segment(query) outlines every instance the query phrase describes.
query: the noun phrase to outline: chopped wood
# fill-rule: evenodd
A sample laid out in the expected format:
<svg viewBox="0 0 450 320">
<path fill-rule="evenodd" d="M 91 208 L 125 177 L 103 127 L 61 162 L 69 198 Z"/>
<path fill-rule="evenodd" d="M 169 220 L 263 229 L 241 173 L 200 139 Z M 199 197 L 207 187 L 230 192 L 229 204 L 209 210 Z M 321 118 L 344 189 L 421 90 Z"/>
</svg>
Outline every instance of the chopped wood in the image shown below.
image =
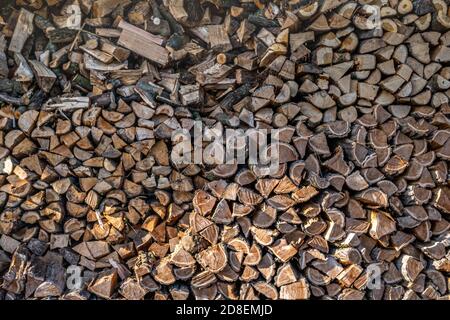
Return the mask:
<svg viewBox="0 0 450 320">
<path fill-rule="evenodd" d="M 17 23 L 14 29 L 14 32 L 10 41 L 8 50 L 17 53 L 21 53 L 22 50 L 29 36 L 33 33 L 34 27 L 33 23 L 34 13 L 31 12 L 23 8 L 21 8 L 17 19 Z"/>
<path fill-rule="evenodd" d="M 450 32 L 449 4 L 442 0 L 357 1 L 351 0 L 298 1 L 102 0 L 16 0 L 0 4 L 0 299 L 124 299 L 128 300 L 245 299 L 448 299 L 450 208 L 449 168 L 450 152 Z M 81 287 L 75 291 L 71 285 L 80 270 Z"/>
<path fill-rule="evenodd" d="M 39 87 L 45 92 L 49 92 L 55 82 L 57 77 L 56 76 L 54 72 L 42 63 L 38 61 L 34 60 L 29 60 L 29 62 L 33 71 L 35 77 L 36 77 Z"/>
<path fill-rule="evenodd" d="M 132 25 L 122 20 L 117 26 L 123 30 L 118 40 L 118 43 L 126 48 L 139 54 L 150 60 L 160 64 L 164 66 L 168 63 L 169 59 L 169 55 L 167 50 L 161 46 L 163 39 L 148 32 Z"/>
</svg>

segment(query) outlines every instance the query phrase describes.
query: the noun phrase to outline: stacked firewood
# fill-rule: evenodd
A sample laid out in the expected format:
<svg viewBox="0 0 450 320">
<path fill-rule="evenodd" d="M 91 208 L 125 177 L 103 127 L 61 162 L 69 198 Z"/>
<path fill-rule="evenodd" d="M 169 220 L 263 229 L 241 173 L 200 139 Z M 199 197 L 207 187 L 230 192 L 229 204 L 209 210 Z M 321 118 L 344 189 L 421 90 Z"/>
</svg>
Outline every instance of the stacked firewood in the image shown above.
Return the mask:
<svg viewBox="0 0 450 320">
<path fill-rule="evenodd" d="M 450 12 L 447 0 L 279 0 L 1 0 L 0 11 L 0 299 L 342 299 L 450 299 L 450 192 L 449 183 L 450 131 Z M 262 164 L 238 163 L 178 163 L 170 156 L 180 141 L 173 137 L 177 131 L 193 132 L 198 121 L 205 127 L 203 148 L 213 142 L 207 136 L 223 137 L 226 129 L 279 129 L 279 170 L 268 172 Z M 237 150 L 248 159 L 249 149 Z"/>
</svg>

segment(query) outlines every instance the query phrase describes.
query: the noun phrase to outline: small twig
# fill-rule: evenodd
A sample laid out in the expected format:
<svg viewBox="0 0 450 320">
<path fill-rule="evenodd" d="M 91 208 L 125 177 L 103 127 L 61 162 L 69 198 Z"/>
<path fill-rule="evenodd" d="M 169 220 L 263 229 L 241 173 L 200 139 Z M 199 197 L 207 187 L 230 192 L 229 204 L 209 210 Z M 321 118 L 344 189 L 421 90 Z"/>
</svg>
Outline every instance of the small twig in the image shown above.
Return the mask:
<svg viewBox="0 0 450 320">
<path fill-rule="evenodd" d="M 59 110 L 60 112 L 63 111 L 71 111 L 79 109 L 85 109 L 89 106 L 87 105 L 83 105 L 79 106 L 79 105 L 70 106 L 66 106 L 63 104 L 54 104 L 43 107 L 42 106 L 42 110 L 46 111 Z"/>
<path fill-rule="evenodd" d="M 100 210 L 95 210 L 95 214 L 98 222 L 102 230 L 104 230 L 104 224 L 101 218 L 100 214 Z"/>
<path fill-rule="evenodd" d="M 71 52 L 73 50 L 76 43 L 81 32 L 82 32 L 85 25 L 85 21 L 79 30 L 78 28 L 78 31 L 68 51 L 69 52 Z"/>
</svg>

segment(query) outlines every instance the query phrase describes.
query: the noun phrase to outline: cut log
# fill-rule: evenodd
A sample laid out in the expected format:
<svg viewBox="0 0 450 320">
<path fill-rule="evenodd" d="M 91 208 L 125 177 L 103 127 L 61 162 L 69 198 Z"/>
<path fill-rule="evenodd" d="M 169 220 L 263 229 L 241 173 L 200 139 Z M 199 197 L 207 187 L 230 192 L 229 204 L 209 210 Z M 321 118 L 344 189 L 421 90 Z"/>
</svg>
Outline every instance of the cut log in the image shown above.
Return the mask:
<svg viewBox="0 0 450 320">
<path fill-rule="evenodd" d="M 169 59 L 169 55 L 167 50 L 161 46 L 162 42 L 162 38 L 157 37 L 152 34 L 134 26 L 122 20 L 117 26 L 122 29 L 121 35 L 118 40 L 118 44 L 123 46 L 128 49 L 136 53 L 145 57 L 150 60 L 160 64 L 164 66 L 168 63 Z"/>
<path fill-rule="evenodd" d="M 118 281 L 118 275 L 115 269 L 110 270 L 106 270 L 98 275 L 96 279 L 88 286 L 88 291 L 102 298 L 106 299 L 110 299 L 113 294 L 115 288 L 116 288 Z"/>
<path fill-rule="evenodd" d="M 280 299 L 289 300 L 299 300 L 308 299 L 310 296 L 310 291 L 309 286 L 306 280 L 307 279 L 300 279 L 299 281 L 289 284 L 280 287 Z"/>
<path fill-rule="evenodd" d="M 9 47 L 9 51 L 16 53 L 21 53 L 27 39 L 33 33 L 34 27 L 33 23 L 34 13 L 31 12 L 23 8 L 21 8 L 17 19 L 17 23 L 14 29 L 14 32 L 11 39 Z"/>
</svg>

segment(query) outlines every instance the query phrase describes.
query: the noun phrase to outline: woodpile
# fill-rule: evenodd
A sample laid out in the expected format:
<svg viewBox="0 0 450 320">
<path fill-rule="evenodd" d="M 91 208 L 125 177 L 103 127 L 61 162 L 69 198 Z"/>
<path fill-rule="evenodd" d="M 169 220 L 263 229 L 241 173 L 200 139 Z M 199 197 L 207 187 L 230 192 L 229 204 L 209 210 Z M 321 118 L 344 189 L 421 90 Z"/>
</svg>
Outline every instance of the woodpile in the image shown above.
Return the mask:
<svg viewBox="0 0 450 320">
<path fill-rule="evenodd" d="M 2 0 L 0 12 L 0 299 L 154 299 L 158 300 L 213 299 L 450 299 L 450 13 L 448 0 L 290 0 L 276 1 L 254 0 Z M 191 133 L 199 120 L 208 130 L 199 146 L 208 147 L 208 137 L 223 136 L 226 129 L 279 129 L 279 169 L 269 174 L 258 164 L 177 163 L 170 155 L 180 141 L 172 135 L 180 129 Z M 249 151 L 239 147 L 238 152 L 248 159 Z"/>
</svg>

